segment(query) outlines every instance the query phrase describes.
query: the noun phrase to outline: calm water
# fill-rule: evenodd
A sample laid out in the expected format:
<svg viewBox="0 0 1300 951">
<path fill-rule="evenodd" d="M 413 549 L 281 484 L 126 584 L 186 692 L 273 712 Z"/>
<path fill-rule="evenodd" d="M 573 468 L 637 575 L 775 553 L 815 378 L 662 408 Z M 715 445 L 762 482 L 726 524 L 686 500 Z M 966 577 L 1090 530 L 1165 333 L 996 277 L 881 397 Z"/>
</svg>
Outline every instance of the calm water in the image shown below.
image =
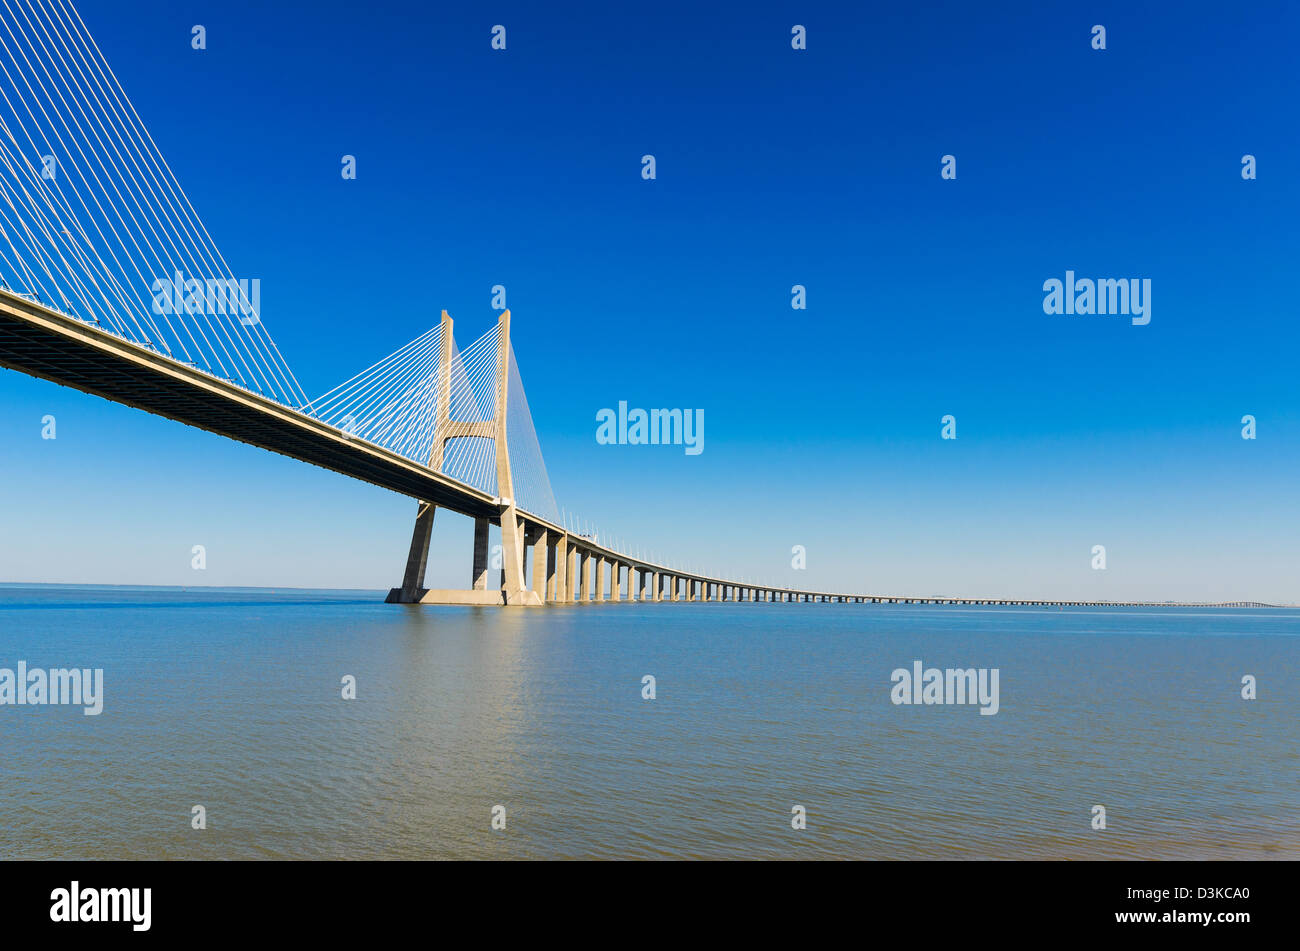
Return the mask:
<svg viewBox="0 0 1300 951">
<path fill-rule="evenodd" d="M 0 707 L 0 856 L 8 858 L 487 858 L 691 857 L 894 858 L 1300 858 L 1300 610 L 1042 609 L 865 605 L 608 605 L 523 611 L 385 606 L 377 594 L 0 586 L 0 667 L 103 667 L 105 712 L 89 718 L 78 707 Z M 897 706 L 890 702 L 890 672 L 920 659 L 929 667 L 999 667 L 1001 710 L 983 717 L 975 706 Z M 1259 678 L 1259 699 L 1239 699 L 1243 674 Z M 190 808 L 206 806 L 208 830 L 190 830 Z M 1107 807 L 1108 829 L 1089 828 L 1092 805 Z M 790 829 L 793 804 L 807 807 L 808 829 Z M 490 830 L 490 810 L 505 805 L 508 830 Z M 341 678 L 357 677 L 358 700 L 341 700 Z M 644 674 L 657 677 L 657 700 L 640 697 Z"/>
</svg>

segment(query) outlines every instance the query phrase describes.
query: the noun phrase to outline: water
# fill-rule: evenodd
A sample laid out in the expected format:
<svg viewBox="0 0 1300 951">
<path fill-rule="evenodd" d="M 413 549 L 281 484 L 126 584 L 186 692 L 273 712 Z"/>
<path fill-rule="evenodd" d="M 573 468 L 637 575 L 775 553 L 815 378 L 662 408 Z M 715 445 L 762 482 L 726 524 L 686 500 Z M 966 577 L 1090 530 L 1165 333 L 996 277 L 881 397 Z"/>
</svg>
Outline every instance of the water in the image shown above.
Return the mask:
<svg viewBox="0 0 1300 951">
<path fill-rule="evenodd" d="M 1299 858 L 1300 854 L 1300 732 L 1295 708 L 1300 664 L 1300 611 L 1275 609 L 1050 609 L 902 605 L 626 604 L 523 610 L 387 607 L 378 593 L 0 586 L 0 667 L 103 667 L 105 712 L 89 718 L 76 707 L 0 706 L 0 856 L 7 858 L 1005 858 Z M 889 701 L 891 671 L 920 659 L 928 666 L 1000 668 L 1000 712 L 983 717 L 975 706 L 896 706 Z M 1258 700 L 1239 697 L 1244 674 L 1258 677 Z M 1092 805 L 1107 807 L 1107 830 L 1090 829 Z M 208 829 L 189 827 L 194 804 L 206 806 Z M 807 808 L 808 829 L 790 828 L 795 803 Z M 491 809 L 505 806 L 507 831 L 490 829 Z M 341 699 L 341 679 L 357 678 L 358 700 Z M 645 674 L 657 677 L 657 700 L 640 697 Z"/>
</svg>

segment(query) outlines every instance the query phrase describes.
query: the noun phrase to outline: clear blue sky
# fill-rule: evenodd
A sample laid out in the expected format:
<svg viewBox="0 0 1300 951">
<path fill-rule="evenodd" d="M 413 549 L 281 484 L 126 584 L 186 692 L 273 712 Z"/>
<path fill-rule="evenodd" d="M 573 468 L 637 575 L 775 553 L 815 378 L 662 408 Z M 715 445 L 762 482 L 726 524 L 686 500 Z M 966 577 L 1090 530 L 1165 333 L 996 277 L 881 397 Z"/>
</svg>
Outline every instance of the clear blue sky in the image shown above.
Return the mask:
<svg viewBox="0 0 1300 951">
<path fill-rule="evenodd" d="M 262 279 L 262 319 L 309 394 L 318 395 L 424 331 L 448 308 L 464 342 L 491 326 L 490 287 L 505 284 L 521 370 L 559 504 L 659 555 L 761 579 L 879 593 L 1300 600 L 1296 259 L 1300 7 L 1279 1 L 1228 7 L 1181 3 L 835 4 L 589 4 L 182 2 L 80 0 L 81 13 L 237 276 Z M 7 371 L 0 372 L 0 580 L 387 588 L 400 580 L 415 502 L 343 477 Z M 1044 315 L 1042 282 L 1070 269 L 1082 276 L 1150 278 L 1153 320 Z M 703 408 L 706 450 L 597 445 L 595 414 L 625 399 L 633 406 Z M 467 585 L 469 537 L 464 519 L 442 515 L 436 528 L 431 583 Z M 192 545 L 208 548 L 208 571 L 190 570 Z M 791 50 L 790 27 L 807 26 L 808 50 Z M 807 286 L 807 310 L 790 309 L 791 285 Z M 42 415 L 57 416 L 58 440 L 40 439 Z M 1258 157 L 1258 181 L 1240 177 L 1244 153 Z M 958 440 L 939 439 L 944 414 L 957 417 Z M 807 547 L 807 571 L 790 569 L 792 545 Z M 1242 415 L 1258 417 L 1258 439 L 1240 438 Z M 190 49 L 194 23 L 207 27 L 208 50 Z M 490 50 L 490 29 L 507 26 L 507 50 Z M 956 155 L 957 180 L 940 179 L 942 155 Z M 658 180 L 641 180 L 644 153 L 656 155 Z M 1090 569 L 1095 544 L 1107 546 L 1108 570 Z M 340 177 L 342 155 L 357 156 L 357 180 Z M 1107 50 L 1089 46 L 1096 23 L 1107 26 Z"/>
</svg>

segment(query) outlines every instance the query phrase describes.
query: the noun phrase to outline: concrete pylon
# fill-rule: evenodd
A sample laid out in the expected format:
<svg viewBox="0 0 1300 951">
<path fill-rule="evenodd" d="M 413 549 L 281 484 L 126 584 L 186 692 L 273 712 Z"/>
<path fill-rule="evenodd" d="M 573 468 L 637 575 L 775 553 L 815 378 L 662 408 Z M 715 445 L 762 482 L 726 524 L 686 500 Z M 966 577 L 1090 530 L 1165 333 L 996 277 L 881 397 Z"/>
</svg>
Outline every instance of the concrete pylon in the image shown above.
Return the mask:
<svg viewBox="0 0 1300 951">
<path fill-rule="evenodd" d="M 507 407 L 509 382 L 510 332 L 510 311 L 506 309 L 500 313 L 496 373 L 496 401 L 493 420 L 497 477 L 497 493 L 503 508 L 500 518 L 501 522 L 503 553 L 503 590 L 507 605 L 539 605 L 542 599 L 526 586 L 523 565 L 524 524 L 517 514 L 507 440 Z"/>
<path fill-rule="evenodd" d="M 502 543 L 502 578 L 500 591 L 488 590 L 485 575 L 487 519 L 476 519 L 471 590 L 427 591 L 422 586 L 431 535 L 433 504 L 421 502 L 402 587 L 389 592 L 389 602 L 531 605 L 541 605 L 543 595 L 527 586 L 524 565 L 525 525 L 516 508 L 507 437 L 507 406 L 509 386 L 510 310 L 501 311 L 496 356 L 495 403 L 492 420 L 452 420 L 450 398 L 454 349 L 453 321 L 444 309 L 441 315 L 441 340 L 435 396 L 435 436 L 428 465 L 436 471 L 442 471 L 447 444 L 454 438 L 486 438 L 494 442 L 499 513 Z"/>
</svg>

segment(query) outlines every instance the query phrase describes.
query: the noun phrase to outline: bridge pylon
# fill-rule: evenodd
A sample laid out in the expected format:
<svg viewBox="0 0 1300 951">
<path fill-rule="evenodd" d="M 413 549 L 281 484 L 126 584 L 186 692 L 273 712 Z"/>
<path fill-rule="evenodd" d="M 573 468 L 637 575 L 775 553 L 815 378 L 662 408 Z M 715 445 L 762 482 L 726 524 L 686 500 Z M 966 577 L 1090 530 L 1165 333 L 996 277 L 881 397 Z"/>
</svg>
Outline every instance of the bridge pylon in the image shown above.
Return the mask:
<svg viewBox="0 0 1300 951">
<path fill-rule="evenodd" d="M 430 501 L 419 501 L 402 587 L 389 591 L 388 603 L 420 603 L 521 606 L 542 604 L 542 595 L 527 586 L 524 567 L 525 523 L 517 512 L 507 435 L 507 405 L 509 394 L 510 342 L 510 310 L 503 310 L 498 321 L 493 415 L 486 420 L 458 420 L 452 418 L 451 392 L 455 354 L 452 319 L 444 309 L 441 315 L 441 337 L 435 396 L 435 419 L 434 436 L 428 467 L 442 472 L 447 446 L 454 438 L 477 438 L 494 442 L 498 512 L 495 517 L 475 517 L 471 589 L 425 589 L 424 582 L 436 506 Z M 501 532 L 502 581 L 499 591 L 487 588 L 488 559 L 488 532 L 490 523 L 499 524 Z"/>
</svg>

